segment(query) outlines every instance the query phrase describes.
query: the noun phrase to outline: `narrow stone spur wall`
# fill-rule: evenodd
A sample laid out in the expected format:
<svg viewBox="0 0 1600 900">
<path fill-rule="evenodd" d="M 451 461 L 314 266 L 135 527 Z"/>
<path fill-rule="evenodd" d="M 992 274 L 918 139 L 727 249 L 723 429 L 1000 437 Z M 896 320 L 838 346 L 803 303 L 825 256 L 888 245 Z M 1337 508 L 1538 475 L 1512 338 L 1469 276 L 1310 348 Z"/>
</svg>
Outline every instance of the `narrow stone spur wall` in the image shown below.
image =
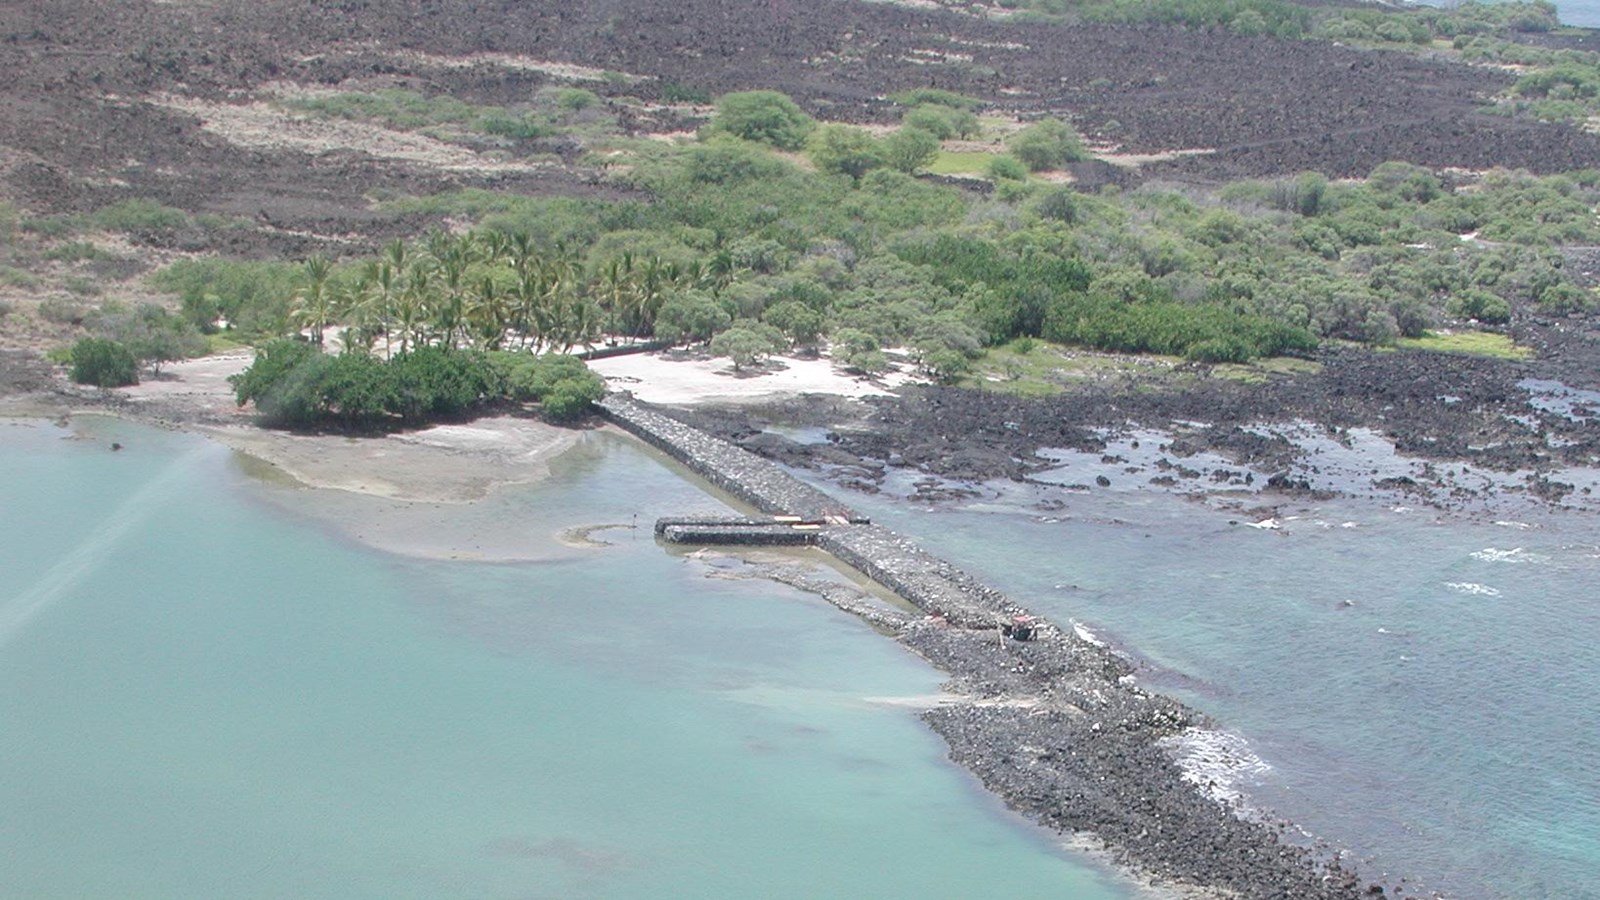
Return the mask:
<svg viewBox="0 0 1600 900">
<path fill-rule="evenodd" d="M 676 517 L 656 522 L 657 535 L 675 543 L 816 546 L 913 604 L 924 616 L 914 617 L 827 594 L 852 592 L 836 584 L 804 583 L 804 576 L 780 576 L 887 630 L 895 639 L 949 675 L 950 700 L 926 710 L 921 717 L 950 744 L 950 755 L 1015 810 L 1051 829 L 1094 834 L 1116 860 L 1153 883 L 1182 887 L 1185 896 L 1277 900 L 1366 900 L 1387 893 L 1381 884 L 1363 885 L 1355 871 L 1316 850 L 1282 838 L 1297 829 L 1263 814 L 1242 818 L 1189 780 L 1168 749 L 1170 739 L 1211 725 L 1204 716 L 1171 699 L 1139 688 L 1130 662 L 1105 645 L 1034 617 L 1010 598 L 888 528 L 879 526 L 763 459 L 620 395 L 597 404 L 609 420 L 688 466 L 695 473 L 767 514 L 763 517 Z"/>
</svg>

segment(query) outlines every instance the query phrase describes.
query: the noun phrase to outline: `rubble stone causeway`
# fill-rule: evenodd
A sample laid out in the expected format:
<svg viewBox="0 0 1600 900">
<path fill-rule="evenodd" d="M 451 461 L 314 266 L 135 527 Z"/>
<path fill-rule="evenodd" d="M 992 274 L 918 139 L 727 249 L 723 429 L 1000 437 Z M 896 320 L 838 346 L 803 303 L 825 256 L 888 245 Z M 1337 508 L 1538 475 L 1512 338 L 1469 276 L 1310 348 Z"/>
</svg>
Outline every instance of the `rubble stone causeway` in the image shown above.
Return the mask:
<svg viewBox="0 0 1600 900">
<path fill-rule="evenodd" d="M 1054 830 L 1092 835 L 1110 857 L 1153 885 L 1180 887 L 1185 896 L 1309 900 L 1352 900 L 1385 896 L 1384 885 L 1365 885 L 1338 857 L 1282 839 L 1294 826 L 1261 813 L 1242 816 L 1191 781 L 1167 746 L 1173 737 L 1211 724 L 1200 712 L 1137 686 L 1133 663 L 1098 640 L 1054 625 L 904 536 L 877 524 L 762 458 L 619 394 L 596 404 L 607 419 L 682 463 L 699 476 L 759 510 L 764 516 L 690 516 L 661 518 L 654 527 L 661 540 L 678 544 L 818 547 L 896 594 L 925 615 L 909 615 L 866 601 L 860 591 L 772 565 L 770 577 L 807 590 L 873 624 L 950 676 L 946 698 L 921 716 L 950 745 L 950 756 L 1016 811 Z"/>
</svg>

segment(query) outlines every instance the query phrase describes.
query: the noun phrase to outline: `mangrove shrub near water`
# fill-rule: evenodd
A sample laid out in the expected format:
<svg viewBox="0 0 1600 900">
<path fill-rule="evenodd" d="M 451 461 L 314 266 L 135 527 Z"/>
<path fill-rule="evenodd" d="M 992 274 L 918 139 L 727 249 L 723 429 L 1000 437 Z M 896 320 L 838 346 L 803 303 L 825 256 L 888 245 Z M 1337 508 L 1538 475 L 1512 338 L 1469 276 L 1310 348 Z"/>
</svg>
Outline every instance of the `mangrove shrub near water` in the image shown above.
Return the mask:
<svg viewBox="0 0 1600 900">
<path fill-rule="evenodd" d="M 112 340 L 101 338 L 83 338 L 72 347 L 70 377 L 76 383 L 106 388 L 126 386 L 138 384 L 137 364 L 134 354 L 125 346 Z"/>
<path fill-rule="evenodd" d="M 358 352 L 331 355 L 304 341 L 281 338 L 262 347 L 250 369 L 230 378 L 239 405 L 254 402 L 263 424 L 273 427 L 378 431 L 460 419 L 505 402 L 541 402 L 547 418 L 566 422 L 583 414 L 591 402 L 603 395 L 603 383 L 581 361 L 571 357 L 449 349 L 433 346 L 416 347 L 389 360 Z"/>
</svg>

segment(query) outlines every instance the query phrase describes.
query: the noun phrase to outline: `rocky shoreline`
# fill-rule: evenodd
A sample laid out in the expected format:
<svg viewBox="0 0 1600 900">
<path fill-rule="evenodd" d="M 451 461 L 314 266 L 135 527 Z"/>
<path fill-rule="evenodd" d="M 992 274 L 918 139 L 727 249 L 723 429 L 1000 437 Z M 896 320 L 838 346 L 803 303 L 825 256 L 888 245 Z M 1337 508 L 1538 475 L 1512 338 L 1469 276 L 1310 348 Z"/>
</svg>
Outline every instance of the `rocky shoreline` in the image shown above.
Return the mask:
<svg viewBox="0 0 1600 900">
<path fill-rule="evenodd" d="M 1283 503 L 1347 493 L 1465 512 L 1485 511 L 1497 504 L 1579 509 L 1595 508 L 1600 498 L 1567 476 L 1574 470 L 1595 468 L 1600 456 L 1600 420 L 1586 402 L 1596 384 L 1593 340 L 1562 333 L 1568 356 L 1563 360 L 1530 362 L 1419 351 L 1375 352 L 1335 348 L 1317 356 L 1318 372 L 1269 377 L 1262 383 L 1246 383 L 1188 370 L 1141 372 L 1078 384 L 1053 397 L 1019 397 L 1001 392 L 932 386 L 903 390 L 897 396 L 847 403 L 828 397 L 798 398 L 764 407 L 673 409 L 670 414 L 781 464 L 816 470 L 846 489 L 878 492 L 894 481 L 913 480 L 909 500 L 933 503 L 968 496 L 983 482 L 995 479 L 1030 481 L 1061 465 L 1057 451 L 1076 452 L 1104 464 L 1075 488 L 1088 489 L 1133 485 L 1200 496 L 1232 488 L 1266 513 Z M 1336 450 L 1366 441 L 1418 465 L 1394 471 L 1361 470 L 1340 479 L 1308 451 L 1308 439 Z M 783 430 L 796 425 L 827 432 L 827 441 L 803 442 L 784 437 Z M 1140 431 L 1154 434 L 1160 445 L 1140 447 Z"/>
<path fill-rule="evenodd" d="M 991 393 L 927 387 L 871 402 L 809 396 L 758 409 L 656 410 L 699 427 L 681 431 L 720 446 L 703 428 L 776 462 L 810 467 L 853 489 L 874 490 L 915 477 L 915 499 L 933 502 L 960 495 L 964 484 L 999 477 L 1034 479 L 1057 461 L 1038 451 L 1058 446 L 1108 456 L 1106 430 L 1137 422 L 1169 427 L 1180 436 L 1159 449 L 1182 465 L 1200 453 L 1226 455 L 1243 472 L 1289 467 L 1300 450 L 1289 440 L 1251 432 L 1251 422 L 1292 413 L 1331 435 L 1366 427 L 1436 463 L 1441 475 L 1464 462 L 1509 468 L 1583 463 L 1595 453 L 1597 424 L 1584 409 L 1541 410 L 1523 385 L 1527 379 L 1556 376 L 1587 387 L 1579 366 L 1556 372 L 1532 363 L 1416 353 L 1375 354 L 1336 350 L 1321 357 L 1322 371 L 1253 385 L 1176 376 L 1086 385 L 1056 398 L 1024 400 Z M 1030 611 L 995 591 L 975 590 L 972 611 L 933 617 L 891 609 L 860 591 L 774 569 L 760 573 L 817 594 L 866 620 L 949 675 L 953 702 L 928 709 L 923 718 L 950 745 L 950 756 L 1019 813 L 1054 830 L 1093 835 L 1112 859 L 1155 884 L 1217 896 L 1338 898 L 1381 895 L 1399 885 L 1374 883 L 1325 850 L 1305 846 L 1287 822 L 1243 815 L 1186 778 L 1171 743 L 1210 725 L 1202 714 L 1134 684 L 1135 664 L 1093 639 L 1041 621 L 1034 641 L 1002 640 L 995 623 Z M 718 484 L 733 492 L 755 472 L 757 493 L 740 495 L 756 505 L 798 503 L 809 513 L 850 513 L 847 506 L 761 461 L 724 467 L 716 450 L 696 468 L 736 475 Z M 20 356 L 9 360 L 8 392 L 93 406 L 93 397 L 61 388 L 46 366 Z M 1319 489 L 1280 480 L 1249 496 L 1264 511 Z M 1414 486 L 1412 494 L 1441 508 L 1466 501 L 1452 493 L 1462 485 Z M 828 440 L 811 443 L 785 438 L 775 424 L 827 426 Z M 117 412 L 182 418 L 182 408 L 131 409 L 107 399 Z M 1186 478 L 1204 488 L 1228 488 L 1196 470 L 1194 475 L 1136 476 Z M 968 577 L 946 564 L 920 567 L 958 582 Z M 1557 505 L 1568 494 L 1528 492 L 1531 500 Z"/>
<path fill-rule="evenodd" d="M 855 593 L 768 568 L 763 574 L 819 594 L 836 605 L 868 620 L 950 677 L 946 689 L 960 700 L 928 709 L 922 717 L 950 745 L 950 756 L 1019 813 L 1056 831 L 1092 835 L 1117 862 L 1156 884 L 1203 890 L 1211 895 L 1256 898 L 1350 898 L 1385 894 L 1384 885 L 1364 884 L 1356 872 L 1315 850 L 1281 839 L 1289 824 L 1239 814 L 1186 777 L 1168 745 L 1186 731 L 1210 725 L 1199 712 L 1135 685 L 1132 664 L 1102 643 L 1056 625 L 887 528 L 873 525 L 767 462 L 625 398 L 612 397 L 601 405 L 606 417 L 771 515 L 792 515 L 828 508 L 840 512 L 818 532 L 815 544 L 894 592 L 926 615 L 882 615 Z M 1027 622 L 1027 631 L 1007 633 L 1006 624 Z"/>
</svg>

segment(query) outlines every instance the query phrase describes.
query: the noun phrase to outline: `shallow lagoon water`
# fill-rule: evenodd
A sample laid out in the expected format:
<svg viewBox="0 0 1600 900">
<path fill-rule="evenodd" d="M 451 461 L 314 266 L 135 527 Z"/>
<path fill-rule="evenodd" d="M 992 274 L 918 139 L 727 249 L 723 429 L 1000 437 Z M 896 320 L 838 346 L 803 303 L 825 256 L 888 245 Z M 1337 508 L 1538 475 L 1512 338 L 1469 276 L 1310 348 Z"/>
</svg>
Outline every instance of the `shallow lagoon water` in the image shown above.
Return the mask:
<svg viewBox="0 0 1600 900">
<path fill-rule="evenodd" d="M 933 897 L 1030 896 L 1101 900 L 1130 896 L 1128 885 L 1013 817 L 944 758 L 944 746 L 906 708 L 867 699 L 931 694 L 941 676 L 860 623 L 808 595 L 767 582 L 709 579 L 707 564 L 663 551 L 646 533 L 617 528 L 595 534 L 613 547 L 574 549 L 556 539 L 564 529 L 715 507 L 715 502 L 627 441 L 595 434 L 543 485 L 506 491 L 491 508 L 429 509 L 266 484 L 244 475 L 233 455 L 200 439 L 107 420 L 83 420 L 89 441 L 42 423 L 0 425 L 0 499 L 8 539 L 0 542 L 0 804 L 0 895 L 36 898 L 119 897 Z M 350 538 L 364 514 L 383 515 L 387 503 L 414 545 L 440 547 L 437 557 L 512 533 L 542 546 L 524 562 L 487 563 L 379 553 Z M 419 522 L 431 516 L 439 530 L 425 541 Z"/>
<path fill-rule="evenodd" d="M 1144 660 L 1141 681 L 1213 715 L 1229 735 L 1200 749 L 1221 752 L 1248 803 L 1277 811 L 1364 861 L 1367 872 L 1409 875 L 1408 895 L 1438 890 L 1453 898 L 1600 898 L 1600 662 L 1600 609 L 1593 601 L 1600 575 L 1600 525 L 1593 513 L 1564 511 L 1511 522 L 1350 500 L 1286 512 L 1268 528 L 1244 527 L 1256 520 L 1202 503 L 1137 488 L 1075 491 L 1048 486 L 992 484 L 984 497 L 931 511 L 888 496 L 851 498 L 881 523 L 918 536 L 926 545 L 1058 621 L 1074 621 Z"/>
</svg>

